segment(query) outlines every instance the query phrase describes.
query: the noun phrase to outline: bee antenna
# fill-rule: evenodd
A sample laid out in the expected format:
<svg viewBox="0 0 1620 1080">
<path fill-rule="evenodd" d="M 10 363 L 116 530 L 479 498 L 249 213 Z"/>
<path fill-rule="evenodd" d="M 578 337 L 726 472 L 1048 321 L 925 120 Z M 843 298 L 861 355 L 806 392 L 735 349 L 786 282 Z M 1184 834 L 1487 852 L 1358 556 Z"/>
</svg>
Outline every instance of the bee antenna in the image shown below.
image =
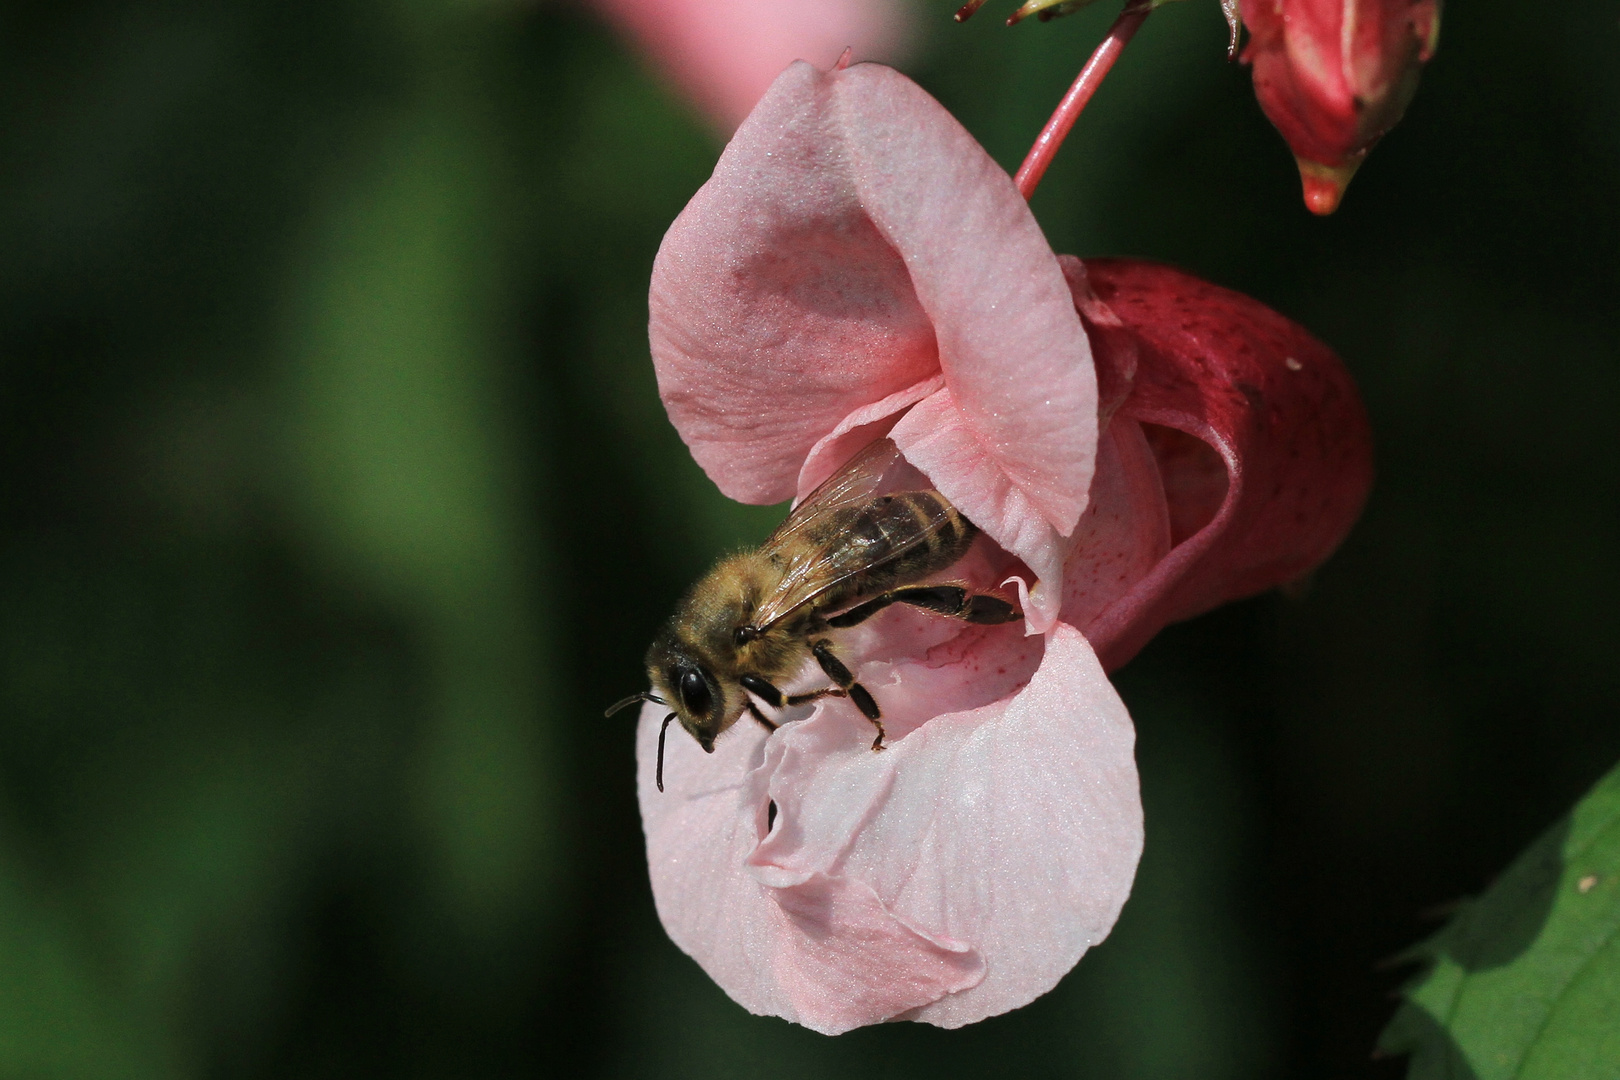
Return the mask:
<svg viewBox="0 0 1620 1080">
<path fill-rule="evenodd" d="M 605 711 L 604 716 L 610 717 L 631 705 L 643 701 L 656 703 L 667 707 L 668 703 L 655 695 L 645 691 L 633 694 L 615 703 Z"/>
<path fill-rule="evenodd" d="M 663 771 L 665 744 L 665 738 L 669 725 L 676 717 L 676 713 L 672 712 L 665 717 L 660 730 L 657 753 L 656 776 L 657 787 L 661 794 L 664 790 L 663 777 Z"/>
</svg>

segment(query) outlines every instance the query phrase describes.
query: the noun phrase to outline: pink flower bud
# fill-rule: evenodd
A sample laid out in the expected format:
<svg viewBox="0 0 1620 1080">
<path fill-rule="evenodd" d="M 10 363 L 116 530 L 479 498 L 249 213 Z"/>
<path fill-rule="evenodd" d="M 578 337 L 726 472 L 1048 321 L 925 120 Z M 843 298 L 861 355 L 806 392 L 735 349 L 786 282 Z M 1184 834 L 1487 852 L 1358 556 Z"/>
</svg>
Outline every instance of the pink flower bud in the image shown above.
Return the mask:
<svg viewBox="0 0 1620 1080">
<path fill-rule="evenodd" d="M 910 11 L 897 0 L 594 0 L 596 7 L 627 34 L 671 82 L 719 128 L 728 134 L 742 121 L 785 65 L 799 58 L 829 65 L 848 47 L 862 60 L 894 60 L 904 53 L 911 33 Z"/>
<path fill-rule="evenodd" d="M 1258 102 L 1293 150 L 1301 172 L 1306 206 L 1315 214 L 1334 212 L 1351 177 L 1372 146 L 1400 119 L 1416 88 L 1421 68 L 1436 48 L 1440 22 L 1440 0 L 1242 0 L 1241 14 L 1252 35 L 1242 59 L 1251 64 Z"/>
</svg>

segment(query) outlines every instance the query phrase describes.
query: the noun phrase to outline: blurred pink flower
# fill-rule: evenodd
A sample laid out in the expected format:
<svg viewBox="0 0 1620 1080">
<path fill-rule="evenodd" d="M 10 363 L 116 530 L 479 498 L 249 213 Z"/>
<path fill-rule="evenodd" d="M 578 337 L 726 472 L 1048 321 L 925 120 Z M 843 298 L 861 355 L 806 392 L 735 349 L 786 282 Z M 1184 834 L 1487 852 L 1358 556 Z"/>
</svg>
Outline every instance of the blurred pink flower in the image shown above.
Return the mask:
<svg viewBox="0 0 1620 1080">
<path fill-rule="evenodd" d="M 851 632 L 850 664 L 883 707 L 889 748 L 871 752 L 871 725 L 844 699 L 825 699 L 773 733 L 739 723 L 706 755 L 687 738 L 671 739 L 662 795 L 652 775 L 662 709 L 647 709 L 638 736 L 639 790 L 656 905 L 668 933 L 742 1006 L 831 1033 L 898 1017 L 954 1027 L 1018 1007 L 1045 992 L 1110 930 L 1128 895 L 1143 840 L 1131 721 L 1104 672 L 1124 662 L 1164 624 L 1297 577 L 1326 556 L 1355 518 L 1369 482 L 1368 434 L 1353 386 L 1328 349 L 1264 306 L 1163 266 L 1054 256 L 1011 180 L 935 100 L 895 71 L 869 64 L 827 74 L 797 63 L 777 80 L 666 237 L 654 267 L 650 301 L 653 360 L 668 413 L 700 464 L 728 496 L 761 504 L 804 495 L 863 446 L 883 436 L 989 538 L 953 573 L 987 588 L 1015 579 L 1027 625 L 971 626 L 895 606 Z"/>
<path fill-rule="evenodd" d="M 727 134 L 736 128 L 785 66 L 798 58 L 828 66 L 850 47 L 859 60 L 896 60 L 909 41 L 909 8 L 904 0 L 596 0 L 596 6 L 631 36 L 670 80 Z"/>
<path fill-rule="evenodd" d="M 1347 184 L 1372 146 L 1399 120 L 1416 89 L 1421 69 L 1436 49 L 1440 22 L 1441 0 L 1242 0 L 1241 15 L 1252 36 L 1242 58 L 1252 65 L 1257 99 L 1295 154 L 1301 172 L 1306 204 L 1314 213 L 1327 214 L 1336 209 Z"/>
</svg>

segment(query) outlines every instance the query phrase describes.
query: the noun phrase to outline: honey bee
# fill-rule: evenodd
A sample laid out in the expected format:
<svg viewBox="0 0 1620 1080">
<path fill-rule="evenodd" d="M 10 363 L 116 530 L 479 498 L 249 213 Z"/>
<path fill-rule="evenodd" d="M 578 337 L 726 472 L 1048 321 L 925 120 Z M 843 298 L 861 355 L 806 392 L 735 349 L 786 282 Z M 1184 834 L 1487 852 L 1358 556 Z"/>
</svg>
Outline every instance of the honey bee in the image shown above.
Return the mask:
<svg viewBox="0 0 1620 1080">
<path fill-rule="evenodd" d="M 883 749 L 884 732 L 880 707 L 834 650 L 836 632 L 855 626 L 892 604 L 901 603 L 971 623 L 1002 624 L 1023 617 L 1015 605 L 960 582 L 926 583 L 964 558 L 979 530 L 934 489 L 880 491 L 904 464 L 893 441 L 881 439 L 866 448 L 803 500 L 758 550 L 727 557 L 687 592 L 645 656 L 652 689 L 617 702 L 607 715 L 642 700 L 671 708 L 660 729 L 656 775 L 658 790 L 663 791 L 664 738 L 675 718 L 706 752 L 713 752 L 715 739 L 747 712 L 769 731 L 779 726 L 759 706 L 777 710 L 827 697 L 847 697 L 876 728 L 872 750 Z M 804 693 L 786 694 L 778 687 L 796 676 L 813 659 L 833 685 Z"/>
</svg>

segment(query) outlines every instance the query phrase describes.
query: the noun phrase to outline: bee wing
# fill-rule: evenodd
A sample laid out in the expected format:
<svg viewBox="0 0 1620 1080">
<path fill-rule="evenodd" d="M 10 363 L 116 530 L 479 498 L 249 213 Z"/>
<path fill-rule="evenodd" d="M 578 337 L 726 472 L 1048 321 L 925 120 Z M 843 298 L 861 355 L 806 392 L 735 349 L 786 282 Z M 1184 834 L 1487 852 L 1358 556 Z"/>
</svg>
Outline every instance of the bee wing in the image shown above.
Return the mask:
<svg viewBox="0 0 1620 1080">
<path fill-rule="evenodd" d="M 792 509 L 788 516 L 766 540 L 760 549 L 762 554 L 771 555 L 781 551 L 807 530 L 841 510 L 859 508 L 877 495 L 885 478 L 902 460 L 897 446 L 887 437 L 871 443 L 815 489 L 800 503 Z"/>
<path fill-rule="evenodd" d="M 885 438 L 870 444 L 812 492 L 761 546 L 760 555 L 783 565 L 778 586 L 761 600 L 754 617 L 755 625 L 765 628 L 880 561 L 892 559 L 923 543 L 949 519 L 949 509 L 941 503 L 937 516 L 897 543 L 883 544 L 880 555 L 863 559 L 860 549 L 844 550 L 841 557 L 829 557 L 826 549 L 844 523 L 835 520 L 859 510 L 883 492 L 884 481 L 904 463 L 894 442 Z"/>
</svg>

